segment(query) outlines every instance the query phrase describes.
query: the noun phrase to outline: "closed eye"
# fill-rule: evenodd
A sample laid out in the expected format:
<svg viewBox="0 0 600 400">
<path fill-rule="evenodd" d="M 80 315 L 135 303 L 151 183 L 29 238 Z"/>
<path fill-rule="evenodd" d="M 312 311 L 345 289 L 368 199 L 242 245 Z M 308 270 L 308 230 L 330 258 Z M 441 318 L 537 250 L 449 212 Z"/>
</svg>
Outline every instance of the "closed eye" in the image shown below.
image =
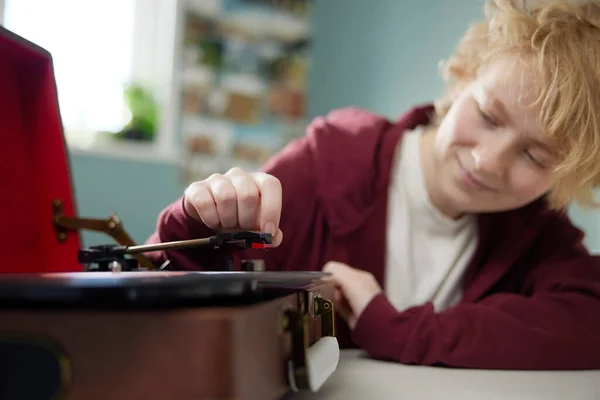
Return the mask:
<svg viewBox="0 0 600 400">
<path fill-rule="evenodd" d="M 486 123 L 492 126 L 497 126 L 497 124 L 493 117 L 492 117 L 481 109 L 482 108 L 478 107 L 479 114 Z"/>
<path fill-rule="evenodd" d="M 544 169 L 548 168 L 546 157 L 542 157 L 534 154 L 531 150 L 524 150 L 523 152 L 528 161 L 532 163 L 536 166 L 540 168 Z"/>
</svg>

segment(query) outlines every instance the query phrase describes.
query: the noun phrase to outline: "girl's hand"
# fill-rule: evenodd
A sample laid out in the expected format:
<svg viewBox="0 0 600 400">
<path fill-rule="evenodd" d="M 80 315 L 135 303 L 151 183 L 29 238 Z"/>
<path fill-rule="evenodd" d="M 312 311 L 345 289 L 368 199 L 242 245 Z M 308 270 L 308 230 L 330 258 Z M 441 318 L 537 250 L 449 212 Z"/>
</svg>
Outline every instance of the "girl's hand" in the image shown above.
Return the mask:
<svg viewBox="0 0 600 400">
<path fill-rule="evenodd" d="M 187 213 L 210 228 L 223 231 L 234 230 L 262 231 L 273 235 L 271 247 L 275 247 L 281 244 L 283 235 L 279 227 L 282 204 L 282 188 L 279 180 L 273 176 L 261 172 L 249 173 L 239 168 L 234 168 L 223 174 L 214 174 L 204 180 L 195 182 L 188 187 L 184 196 L 184 205 Z"/>
<path fill-rule="evenodd" d="M 373 298 L 380 293 L 382 289 L 372 274 L 366 271 L 354 268 L 342 263 L 336 262 L 329 262 L 324 266 L 323 271 L 332 274 L 331 278 L 336 285 L 335 304 L 336 309 L 346 321 L 352 330 L 364 310 Z"/>
</svg>

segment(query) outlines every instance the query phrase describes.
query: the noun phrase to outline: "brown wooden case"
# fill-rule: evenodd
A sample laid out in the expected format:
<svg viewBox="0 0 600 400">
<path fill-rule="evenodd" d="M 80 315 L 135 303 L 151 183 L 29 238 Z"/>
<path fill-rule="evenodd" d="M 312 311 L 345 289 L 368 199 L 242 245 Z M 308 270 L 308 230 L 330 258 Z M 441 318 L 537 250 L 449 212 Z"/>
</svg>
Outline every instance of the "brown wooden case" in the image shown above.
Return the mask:
<svg viewBox="0 0 600 400">
<path fill-rule="evenodd" d="M 300 289 L 252 304 L 193 308 L 122 310 L 64 308 L 18 309 L 0 309 L 0 351 L 3 355 L 0 365 L 8 392 L 0 393 L 1 398 L 102 400 L 167 399 L 240 399 L 275 400 L 292 391 L 293 386 L 306 390 L 310 387 L 305 370 L 309 348 L 324 336 L 334 336 L 331 284 L 317 281 Z M 337 359 L 331 359 L 331 368 L 337 366 Z M 25 397 L 9 397 L 17 392 Z M 290 382 L 289 372 L 295 374 Z"/>
</svg>

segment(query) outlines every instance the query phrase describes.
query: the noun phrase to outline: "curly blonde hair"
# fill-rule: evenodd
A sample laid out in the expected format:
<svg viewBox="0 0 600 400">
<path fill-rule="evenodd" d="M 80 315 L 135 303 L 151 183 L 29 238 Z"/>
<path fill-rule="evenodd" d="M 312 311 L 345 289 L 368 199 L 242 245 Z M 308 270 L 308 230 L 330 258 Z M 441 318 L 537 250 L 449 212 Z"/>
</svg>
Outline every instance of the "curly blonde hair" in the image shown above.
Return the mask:
<svg viewBox="0 0 600 400">
<path fill-rule="evenodd" d="M 541 108 L 539 119 L 542 127 L 557 150 L 559 161 L 555 169 L 557 183 L 546 198 L 551 208 L 560 209 L 575 201 L 585 206 L 600 206 L 594 199 L 594 188 L 600 185 L 600 1 L 535 1 L 495 0 L 486 4 L 484 20 L 471 26 L 465 33 L 451 57 L 443 64 L 442 74 L 448 84 L 446 94 L 435 103 L 437 120 L 446 114 L 458 92 L 469 80 L 474 78 L 481 67 L 495 58 L 510 55 L 515 56 L 532 69 L 537 80 L 535 90 L 538 95 L 536 102 Z"/>
</svg>

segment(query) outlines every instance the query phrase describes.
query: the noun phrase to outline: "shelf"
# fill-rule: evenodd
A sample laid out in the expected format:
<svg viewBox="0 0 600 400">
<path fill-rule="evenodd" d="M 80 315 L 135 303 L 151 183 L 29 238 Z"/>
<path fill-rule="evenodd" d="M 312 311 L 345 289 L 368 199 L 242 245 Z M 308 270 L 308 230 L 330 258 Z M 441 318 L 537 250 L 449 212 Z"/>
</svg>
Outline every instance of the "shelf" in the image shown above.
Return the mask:
<svg viewBox="0 0 600 400">
<path fill-rule="evenodd" d="M 95 144 L 88 146 L 69 145 L 68 150 L 70 155 L 81 156 L 89 156 L 123 160 L 179 166 L 182 158 L 178 152 L 174 150 L 169 150 L 161 147 L 159 143 L 143 143 L 114 141 L 112 142 L 107 141 L 100 144 Z"/>
</svg>

